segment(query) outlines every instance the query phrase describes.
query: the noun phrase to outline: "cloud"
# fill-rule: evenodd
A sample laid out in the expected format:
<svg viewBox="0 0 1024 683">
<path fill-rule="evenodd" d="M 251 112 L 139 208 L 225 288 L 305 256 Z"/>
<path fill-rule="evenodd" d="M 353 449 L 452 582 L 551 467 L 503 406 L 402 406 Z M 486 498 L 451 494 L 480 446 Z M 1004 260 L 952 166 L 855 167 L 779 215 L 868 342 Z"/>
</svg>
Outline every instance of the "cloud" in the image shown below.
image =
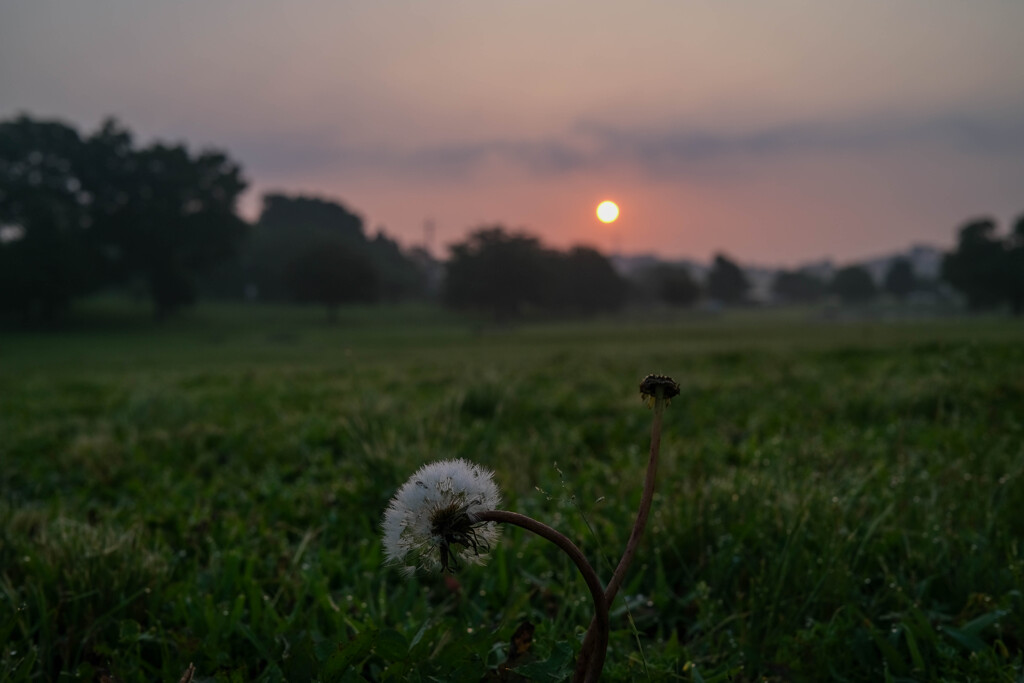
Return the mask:
<svg viewBox="0 0 1024 683">
<path fill-rule="evenodd" d="M 243 163 L 252 163 L 258 173 L 318 172 L 327 169 L 343 174 L 380 174 L 409 179 L 464 180 L 492 168 L 510 168 L 529 175 L 555 177 L 579 172 L 627 169 L 655 176 L 693 176 L 712 172 L 731 164 L 757 164 L 806 157 L 872 155 L 893 150 L 944 149 L 970 156 L 1018 155 L 1024 151 L 1024 116 L 1002 118 L 958 115 L 915 118 L 880 117 L 851 121 L 799 122 L 746 130 L 717 130 L 680 123 L 658 129 L 612 125 L 591 121 L 580 121 L 558 138 L 456 142 L 408 148 L 338 143 L 328 137 L 291 139 L 284 133 L 236 142 Z"/>
<path fill-rule="evenodd" d="M 600 159 L 614 158 L 627 160 L 641 170 L 657 174 L 696 172 L 703 166 L 720 162 L 756 162 L 811 155 L 844 155 L 867 154 L 899 148 L 946 147 L 965 154 L 982 155 L 1018 153 L 1024 149 L 1024 117 L 1019 117 L 1010 123 L 963 116 L 947 116 L 912 120 L 880 119 L 846 122 L 803 122 L 738 132 L 719 132 L 680 126 L 659 131 L 614 128 L 586 122 L 579 124 L 579 129 L 596 140 Z"/>
</svg>

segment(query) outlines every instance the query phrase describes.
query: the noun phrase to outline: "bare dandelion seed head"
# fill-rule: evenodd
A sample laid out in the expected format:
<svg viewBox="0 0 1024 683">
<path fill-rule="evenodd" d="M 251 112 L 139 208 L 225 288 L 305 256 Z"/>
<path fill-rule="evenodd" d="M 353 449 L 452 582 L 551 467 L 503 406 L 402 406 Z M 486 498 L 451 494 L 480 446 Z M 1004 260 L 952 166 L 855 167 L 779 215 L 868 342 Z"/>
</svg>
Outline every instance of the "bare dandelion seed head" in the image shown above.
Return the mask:
<svg viewBox="0 0 1024 683">
<path fill-rule="evenodd" d="M 500 496 L 491 471 L 464 460 L 460 459 L 435 462 L 420 468 L 399 490 L 389 504 L 382 521 L 383 545 L 387 564 L 402 565 L 407 575 L 419 568 L 432 572 L 453 572 L 465 564 L 482 564 L 499 535 L 497 526 L 492 522 L 479 522 L 475 516 L 480 512 L 496 509 L 500 502 Z"/>
</svg>

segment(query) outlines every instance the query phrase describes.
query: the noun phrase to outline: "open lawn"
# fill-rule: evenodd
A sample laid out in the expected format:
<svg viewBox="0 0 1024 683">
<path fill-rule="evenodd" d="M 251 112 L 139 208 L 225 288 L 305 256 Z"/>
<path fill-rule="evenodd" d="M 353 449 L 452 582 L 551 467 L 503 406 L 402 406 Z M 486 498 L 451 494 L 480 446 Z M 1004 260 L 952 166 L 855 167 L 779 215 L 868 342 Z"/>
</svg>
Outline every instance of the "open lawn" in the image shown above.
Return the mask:
<svg viewBox="0 0 1024 683">
<path fill-rule="evenodd" d="M 378 525 L 391 495 L 422 463 L 460 456 L 494 469 L 508 508 L 539 518 L 573 538 L 605 578 L 622 550 L 639 498 L 652 418 L 636 387 L 650 371 L 671 375 L 683 388 L 666 413 L 658 493 L 641 550 L 613 610 L 606 680 L 769 681 L 1021 681 L 1024 663 L 1024 322 L 1005 319 L 825 320 L 803 312 L 753 311 L 722 315 L 643 316 L 494 328 L 424 308 L 351 309 L 329 326 L 322 311 L 206 306 L 162 325 L 102 301 L 77 315 L 63 332 L 0 332 L 0 680 L 177 681 L 192 662 L 197 680 L 476 681 L 505 661 L 513 631 L 527 620 L 537 627 L 521 672 L 538 681 L 564 678 L 591 615 L 589 595 L 571 563 L 552 546 L 510 527 L 485 567 L 466 567 L 452 578 L 420 574 L 411 579 L 382 564 Z"/>
</svg>

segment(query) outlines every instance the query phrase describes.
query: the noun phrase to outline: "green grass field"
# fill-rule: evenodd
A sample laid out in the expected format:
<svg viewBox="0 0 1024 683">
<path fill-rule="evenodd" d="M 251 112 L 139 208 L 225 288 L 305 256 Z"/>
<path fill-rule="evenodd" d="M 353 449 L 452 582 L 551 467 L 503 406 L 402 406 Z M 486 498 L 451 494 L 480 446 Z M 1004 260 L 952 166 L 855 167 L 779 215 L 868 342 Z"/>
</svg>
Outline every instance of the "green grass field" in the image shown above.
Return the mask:
<svg viewBox="0 0 1024 683">
<path fill-rule="evenodd" d="M 452 579 L 422 574 L 410 579 L 382 564 L 378 525 L 389 498 L 419 465 L 439 458 L 464 457 L 494 469 L 508 508 L 539 518 L 573 538 L 606 578 L 628 535 L 640 494 L 651 419 L 636 386 L 649 371 L 670 374 L 683 388 L 666 413 L 658 494 L 644 544 L 615 606 L 605 679 L 713 681 L 1024 681 L 1024 323 L 1007 319 L 823 320 L 803 312 L 748 312 L 723 316 L 635 317 L 493 329 L 424 308 L 348 309 L 330 326 L 321 311 L 205 306 L 163 326 L 102 302 L 77 315 L 62 333 L 2 333 L 0 348 L 0 680 L 176 681 L 193 662 L 197 680 L 478 681 L 504 661 L 512 634 L 526 620 L 537 627 L 523 674 L 540 681 L 564 678 L 591 615 L 589 595 L 570 562 L 541 540 L 508 528 L 487 567 L 467 567 Z"/>
</svg>

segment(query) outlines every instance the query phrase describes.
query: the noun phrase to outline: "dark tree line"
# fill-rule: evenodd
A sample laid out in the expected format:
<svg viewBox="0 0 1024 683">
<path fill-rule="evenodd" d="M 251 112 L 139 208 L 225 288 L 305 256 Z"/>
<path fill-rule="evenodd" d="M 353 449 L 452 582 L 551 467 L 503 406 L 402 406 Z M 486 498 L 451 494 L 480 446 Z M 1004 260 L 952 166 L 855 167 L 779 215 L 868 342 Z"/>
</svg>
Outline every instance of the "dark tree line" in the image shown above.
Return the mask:
<svg viewBox="0 0 1024 683">
<path fill-rule="evenodd" d="M 144 288 L 160 319 L 195 301 L 200 293 L 240 299 L 247 293 L 260 300 L 314 302 L 333 310 L 346 302 L 401 298 L 424 292 L 424 270 L 381 231 L 372 238 L 365 235 L 362 218 L 335 202 L 309 197 L 267 194 L 259 221 L 251 227 L 237 215 L 237 201 L 246 186 L 240 167 L 222 152 L 205 150 L 195 154 L 182 145 L 158 143 L 137 147 L 130 132 L 111 118 L 92 134 L 83 134 L 65 123 L 21 117 L 0 123 L 0 314 L 14 314 L 30 323 L 50 321 L 62 314 L 73 300 L 110 287 Z"/>
<path fill-rule="evenodd" d="M 428 295 L 434 262 L 425 254 L 407 252 L 380 230 L 368 237 L 361 217 L 335 201 L 274 193 L 266 195 L 260 219 L 250 227 L 237 215 L 236 204 L 246 185 L 240 167 L 220 150 L 191 151 L 181 144 L 136 145 L 130 132 L 112 118 L 87 135 L 61 122 L 20 117 L 0 123 L 0 314 L 16 314 L 29 323 L 57 318 L 73 300 L 111 286 L 144 287 L 159 318 L 193 302 L 201 291 L 225 297 L 317 303 L 333 311 L 343 303 L 401 299 Z M 450 307 L 487 310 L 500 320 L 532 311 L 585 314 L 620 309 L 630 296 L 654 297 L 674 306 L 692 306 L 702 298 L 737 306 L 750 301 L 751 283 L 740 265 L 719 253 L 702 283 L 683 265 L 658 264 L 629 284 L 600 252 L 583 246 L 561 251 L 548 248 L 532 235 L 495 226 L 480 228 L 453 247 L 446 265 L 442 297 Z M 963 294 L 972 310 L 1009 305 L 1016 315 L 1024 313 L 1024 219 L 1021 215 L 1007 235 L 1000 235 L 995 222 L 986 218 L 968 222 L 959 230 L 957 246 L 942 263 L 942 278 Z M 909 260 L 895 259 L 879 285 L 862 265 L 840 268 L 827 280 L 806 271 L 780 271 L 772 283 L 772 294 L 781 302 L 814 303 L 832 295 L 848 305 L 868 302 L 883 292 L 901 300 L 922 286 Z"/>
<path fill-rule="evenodd" d="M 547 248 L 535 237 L 526 233 L 509 231 L 500 225 L 477 229 L 464 241 L 451 246 L 451 254 L 446 266 L 443 296 L 445 303 L 456 308 L 488 311 L 496 320 L 507 320 L 532 312 L 552 312 L 586 314 L 616 310 L 625 303 L 628 284 L 615 270 L 606 257 L 591 248 L 576 247 L 564 252 Z"/>
<path fill-rule="evenodd" d="M 264 195 L 262 212 L 236 258 L 218 270 L 209 280 L 209 289 L 223 297 L 236 298 L 247 292 L 250 298 L 266 301 L 312 303 L 326 306 L 332 316 L 339 306 L 347 303 L 405 299 L 424 295 L 426 286 L 424 269 L 395 242 L 379 231 L 372 239 L 365 234 L 363 219 L 339 203 L 314 197 L 270 193 Z"/>
<path fill-rule="evenodd" d="M 199 274 L 234 251 L 245 235 L 246 226 L 236 213 L 236 200 L 246 186 L 239 167 L 222 152 L 209 150 L 193 154 L 183 145 L 154 144 L 136 148 L 129 131 L 112 119 L 87 136 L 58 121 L 40 121 L 23 116 L 0 123 L 0 312 L 16 312 L 27 321 L 48 321 L 63 312 L 72 300 L 112 284 L 144 283 L 159 317 L 195 300 Z"/>
<path fill-rule="evenodd" d="M 237 215 L 237 201 L 246 186 L 240 167 L 222 152 L 206 150 L 194 154 L 184 146 L 155 143 L 145 147 L 134 144 L 132 133 L 112 118 L 93 133 L 82 133 L 66 123 L 22 117 L 0 123 L 0 315 L 15 314 L 27 323 L 49 322 L 64 313 L 72 301 L 110 287 L 144 288 L 159 319 L 195 301 L 200 293 L 230 298 L 307 302 L 325 305 L 330 312 L 346 302 L 388 300 L 425 295 L 424 263 L 430 259 L 415 260 L 381 231 L 371 238 L 364 233 L 362 218 L 338 203 L 310 197 L 267 194 L 259 221 L 251 227 Z"/>
<path fill-rule="evenodd" d="M 702 284 L 688 268 L 682 264 L 658 263 L 643 270 L 635 276 L 636 293 L 644 300 L 654 300 L 676 307 L 684 308 L 694 306 L 703 298 L 729 305 L 740 305 L 748 303 L 751 284 L 743 269 L 725 254 L 716 254 Z"/>
<path fill-rule="evenodd" d="M 964 295 L 970 308 L 978 310 L 1009 304 L 1015 315 L 1024 315 L 1024 215 L 1021 215 L 1007 235 L 999 236 L 996 221 L 987 218 L 970 221 L 959 230 L 957 248 L 945 257 L 942 266 L 943 277 Z"/>
<path fill-rule="evenodd" d="M 772 293 L 780 302 L 803 304 L 817 303 L 832 295 L 846 305 L 855 305 L 869 302 L 884 293 L 899 301 L 905 300 L 911 293 L 923 287 L 925 283 L 918 277 L 910 260 L 899 256 L 891 262 L 880 286 L 865 266 L 854 264 L 839 269 L 828 279 L 801 270 L 779 271 L 772 283 Z"/>
</svg>

